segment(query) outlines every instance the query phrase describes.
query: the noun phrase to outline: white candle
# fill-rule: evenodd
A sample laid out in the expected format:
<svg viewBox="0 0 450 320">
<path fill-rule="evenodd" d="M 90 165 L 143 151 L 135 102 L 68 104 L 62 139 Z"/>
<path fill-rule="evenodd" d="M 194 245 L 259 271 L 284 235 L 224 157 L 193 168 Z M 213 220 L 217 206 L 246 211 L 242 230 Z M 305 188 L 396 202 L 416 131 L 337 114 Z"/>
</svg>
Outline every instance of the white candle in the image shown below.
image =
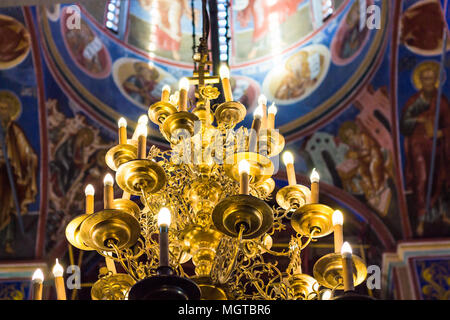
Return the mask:
<svg viewBox="0 0 450 320">
<path fill-rule="evenodd" d="M 319 185 L 320 177 L 318 173 L 314 167 L 310 177 L 311 185 L 311 203 L 319 203 Z"/>
<path fill-rule="evenodd" d="M 125 118 L 121 117 L 118 121 L 119 133 L 119 144 L 126 144 L 127 142 L 127 122 Z"/>
<path fill-rule="evenodd" d="M 345 292 L 354 290 L 353 269 L 352 251 L 351 247 L 348 242 L 344 242 L 342 246 L 341 253 L 342 255 L 343 273 L 344 290 Z"/>
<path fill-rule="evenodd" d="M 43 273 L 41 269 L 36 269 L 32 277 L 33 289 L 33 300 L 42 300 L 42 296 L 43 286 L 44 277 Z"/>
<path fill-rule="evenodd" d="M 157 223 L 159 228 L 159 238 L 160 252 L 160 256 L 159 267 L 169 267 L 169 246 L 168 229 L 170 225 L 171 221 L 171 214 L 168 208 L 162 207 L 158 214 L 158 219 Z"/>
<path fill-rule="evenodd" d="M 259 134 L 262 124 L 262 119 L 263 111 L 261 107 L 262 106 L 260 106 L 255 109 L 254 113 L 254 117 L 250 133 L 249 144 L 249 151 L 252 152 L 256 152 Z"/>
<path fill-rule="evenodd" d="M 188 110 L 187 103 L 188 99 L 189 81 L 187 78 L 182 78 L 179 83 L 179 93 L 179 111 L 186 111 Z"/>
<path fill-rule="evenodd" d="M 229 78 L 230 78 L 230 74 L 229 69 L 226 65 L 222 65 L 219 70 L 219 72 L 222 84 L 225 101 L 233 101 L 233 97 L 232 90 Z"/>
<path fill-rule="evenodd" d="M 240 194 L 248 195 L 249 193 L 249 178 L 250 166 L 248 162 L 244 159 L 239 162 L 238 169 L 240 177 Z"/>
<path fill-rule="evenodd" d="M 271 130 L 275 128 L 275 116 L 277 112 L 277 108 L 275 104 L 273 102 L 272 105 L 269 107 L 268 112 L 267 129 Z"/>
<path fill-rule="evenodd" d="M 104 209 L 111 209 L 113 208 L 114 194 L 113 187 L 114 181 L 112 175 L 108 173 L 108 174 L 105 175 L 104 180 Z"/>
<path fill-rule="evenodd" d="M 145 159 L 146 157 L 146 141 L 148 133 L 148 130 L 147 125 L 139 125 L 137 129 L 138 141 L 138 159 Z"/>
<path fill-rule="evenodd" d="M 258 107 L 260 107 L 262 111 L 262 128 L 267 128 L 267 97 L 266 99 L 265 95 L 260 95 L 258 99 Z"/>
<path fill-rule="evenodd" d="M 337 253 L 341 252 L 342 245 L 343 241 L 343 216 L 341 211 L 337 210 L 333 213 L 332 218 L 332 220 L 334 232 L 334 245 L 335 253 Z"/>
<path fill-rule="evenodd" d="M 295 171 L 294 166 L 294 158 L 292 153 L 288 151 L 287 151 L 283 153 L 283 162 L 285 163 L 287 174 L 288 182 L 290 186 L 295 185 L 297 184 L 296 179 Z"/>
<path fill-rule="evenodd" d="M 169 100 L 171 89 L 169 85 L 164 85 L 162 89 L 161 100 L 161 101 L 166 102 L 170 101 Z"/>
<path fill-rule="evenodd" d="M 94 199 L 95 191 L 94 187 L 90 184 L 88 184 L 85 189 L 86 204 L 85 211 L 86 214 L 92 214 L 94 211 Z"/>
</svg>

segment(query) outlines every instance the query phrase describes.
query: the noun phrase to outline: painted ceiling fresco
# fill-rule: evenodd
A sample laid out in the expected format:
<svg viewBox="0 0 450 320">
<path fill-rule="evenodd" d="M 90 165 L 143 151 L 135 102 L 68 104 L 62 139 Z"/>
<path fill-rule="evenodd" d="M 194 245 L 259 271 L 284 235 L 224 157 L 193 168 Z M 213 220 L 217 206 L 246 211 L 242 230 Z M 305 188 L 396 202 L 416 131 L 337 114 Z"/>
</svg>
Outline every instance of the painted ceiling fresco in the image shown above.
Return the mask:
<svg viewBox="0 0 450 320">
<path fill-rule="evenodd" d="M 234 95 L 247 106 L 248 115 L 241 125 L 249 126 L 258 97 L 262 93 L 278 106 L 276 125 L 286 138 L 287 148 L 295 153 L 298 179 L 307 184 L 310 171 L 315 167 L 321 174 L 321 200 L 343 209 L 346 217 L 346 237 L 364 245 L 361 249 L 369 263 L 379 263 L 382 252 L 392 250 L 398 241 L 415 238 L 441 238 L 450 236 L 450 174 L 446 168 L 450 158 L 450 83 L 445 79 L 450 69 L 449 54 L 445 59 L 442 96 L 437 95 L 443 38 L 445 0 L 335 0 L 333 14 L 319 27 L 313 23 L 310 0 L 248 0 L 235 2 L 230 10 L 231 44 L 230 62 Z M 162 86 L 166 84 L 176 88 L 178 79 L 192 72 L 193 27 L 197 41 L 201 33 L 200 1 L 175 0 L 130 0 L 122 2 L 123 31 L 116 34 L 104 27 L 108 0 L 99 0 L 49 6 L 0 8 L 0 109 L 2 145 L 6 145 L 9 162 L 5 163 L 5 150 L 0 151 L 0 259 L 13 261 L 43 259 L 63 255 L 67 248 L 64 232 L 66 224 L 83 210 L 84 185 L 90 183 L 101 190 L 103 176 L 107 170 L 103 155 L 117 140 L 116 124 L 119 117 L 124 115 L 133 131 L 139 116 L 146 112 L 149 105 L 159 99 Z M 439 104 L 440 113 L 433 174 L 429 175 L 436 108 Z M 377 8 L 377 24 L 360 24 L 360 15 L 370 6 Z M 153 144 L 167 145 L 155 126 L 151 128 L 150 139 Z M 16 207 L 6 166 L 11 166 L 20 209 Z M 78 8 L 81 18 L 79 30 L 70 28 L 74 7 Z M 286 185 L 285 174 L 282 167 L 277 176 L 277 188 Z M 427 189 L 431 182 L 430 210 L 426 210 Z M 421 261 L 416 268 L 432 268 L 430 263 Z M 321 255 L 318 248 L 310 256 Z"/>
</svg>

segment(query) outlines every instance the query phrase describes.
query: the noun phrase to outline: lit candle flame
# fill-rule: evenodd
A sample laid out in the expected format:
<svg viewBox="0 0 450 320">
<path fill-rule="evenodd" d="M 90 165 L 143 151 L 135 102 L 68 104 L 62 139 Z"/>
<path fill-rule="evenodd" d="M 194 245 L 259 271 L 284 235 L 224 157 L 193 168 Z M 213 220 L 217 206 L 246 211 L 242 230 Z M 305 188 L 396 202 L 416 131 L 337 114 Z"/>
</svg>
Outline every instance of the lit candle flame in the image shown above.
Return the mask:
<svg viewBox="0 0 450 320">
<path fill-rule="evenodd" d="M 123 127 L 127 127 L 127 122 L 125 118 L 123 117 L 121 117 L 118 121 L 118 126 L 119 128 Z"/>
<path fill-rule="evenodd" d="M 179 82 L 179 88 L 180 90 L 184 90 L 188 91 L 189 87 L 189 80 L 185 77 L 183 77 Z"/>
<path fill-rule="evenodd" d="M 333 226 L 338 225 L 343 225 L 343 215 L 341 211 L 339 210 L 335 210 L 332 216 L 332 220 Z"/>
<path fill-rule="evenodd" d="M 148 116 L 146 115 L 141 115 L 138 120 L 138 124 L 141 125 L 141 124 L 143 125 L 147 125 L 148 123 Z"/>
<path fill-rule="evenodd" d="M 277 108 L 275 104 L 276 103 L 272 103 L 270 107 L 268 109 L 268 113 L 275 115 L 277 114 Z"/>
<path fill-rule="evenodd" d="M 250 171 L 250 164 L 244 159 L 240 161 L 238 166 L 239 174 L 246 173 L 248 174 Z"/>
<path fill-rule="evenodd" d="M 255 119 L 257 118 L 261 119 L 263 116 L 263 108 L 260 106 L 259 106 L 255 109 L 254 113 L 254 117 Z"/>
<path fill-rule="evenodd" d="M 88 195 L 93 196 L 95 195 L 95 190 L 93 186 L 91 185 L 93 184 L 88 184 L 85 189 L 85 195 L 88 196 Z"/>
<path fill-rule="evenodd" d="M 266 96 L 262 94 L 262 95 L 259 96 L 258 100 L 258 104 L 261 105 L 265 105 L 267 104 L 267 100 Z"/>
<path fill-rule="evenodd" d="M 170 95 L 171 90 L 171 87 L 170 86 L 166 84 L 166 85 L 163 86 L 162 91 L 168 91 Z"/>
<path fill-rule="evenodd" d="M 226 65 L 222 65 L 219 70 L 220 78 L 223 79 L 225 78 L 228 79 L 230 78 L 230 73 L 229 69 Z"/>
<path fill-rule="evenodd" d="M 32 281 L 35 281 L 41 283 L 44 281 L 44 276 L 42 270 L 38 268 L 38 270 L 37 268 L 33 274 L 32 279 Z"/>
<path fill-rule="evenodd" d="M 347 253 L 352 254 L 352 249 L 349 243 L 348 242 L 344 242 L 341 249 L 341 254 L 343 254 Z"/>
<path fill-rule="evenodd" d="M 331 290 L 325 290 L 322 295 L 321 298 L 321 300 L 330 300 L 332 296 L 332 294 Z"/>
<path fill-rule="evenodd" d="M 137 128 L 137 135 L 138 137 L 141 136 L 147 137 L 148 133 L 148 129 L 146 125 L 139 124 Z"/>
<path fill-rule="evenodd" d="M 171 222 L 171 214 L 168 208 L 164 207 L 162 208 L 161 208 L 158 214 L 158 220 L 157 222 L 159 227 L 164 226 L 169 227 Z"/>
<path fill-rule="evenodd" d="M 64 270 L 62 266 L 59 263 L 58 259 L 56 259 L 56 262 L 52 270 L 54 277 L 61 277 L 63 276 Z"/>
<path fill-rule="evenodd" d="M 287 151 L 283 153 L 283 162 L 286 164 L 284 165 L 292 164 L 294 163 L 294 159 L 293 154 L 289 151 Z"/>
<path fill-rule="evenodd" d="M 310 178 L 310 181 L 313 183 L 318 183 L 320 181 L 320 177 L 318 172 L 317 172 L 315 168 L 313 168 Z"/>
<path fill-rule="evenodd" d="M 104 183 L 104 185 L 108 185 L 112 186 L 114 184 L 114 180 L 111 174 L 107 173 L 109 174 L 106 174 L 103 181 Z"/>
</svg>

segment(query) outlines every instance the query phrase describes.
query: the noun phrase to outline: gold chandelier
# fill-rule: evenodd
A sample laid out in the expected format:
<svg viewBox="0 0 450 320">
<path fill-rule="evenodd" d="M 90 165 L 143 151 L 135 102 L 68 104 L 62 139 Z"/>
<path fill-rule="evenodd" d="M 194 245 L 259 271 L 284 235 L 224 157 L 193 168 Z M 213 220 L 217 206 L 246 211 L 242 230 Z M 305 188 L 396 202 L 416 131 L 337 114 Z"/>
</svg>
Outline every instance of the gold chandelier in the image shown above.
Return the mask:
<svg viewBox="0 0 450 320">
<path fill-rule="evenodd" d="M 94 212 L 94 189 L 90 184 L 86 188 L 86 213 L 71 220 L 66 229 L 67 240 L 80 250 L 95 250 L 105 258 L 107 267 L 100 270 L 99 280 L 93 285 L 91 292 L 92 299 L 104 300 L 141 299 L 291 299 L 329 299 L 336 295 L 336 290 L 343 290 L 344 294 L 337 297 L 362 298 L 354 293 L 354 287 L 362 283 L 366 277 L 367 271 L 362 259 L 352 253 L 348 243 L 343 243 L 343 214 L 319 202 L 319 174 L 313 169 L 310 188 L 297 184 L 292 153 L 286 151 L 283 156 L 289 183 L 275 194 L 276 206 L 267 205 L 276 184 L 272 178 L 275 170 L 272 160 L 283 151 L 285 143 L 283 136 L 275 128 L 276 105 L 267 108 L 266 98 L 260 97 L 251 128 L 236 127 L 246 117 L 246 107 L 233 99 L 228 68 L 223 65 L 219 76 L 211 75 L 207 42 L 209 30 L 207 12 L 203 0 L 204 32 L 194 59 L 197 66 L 192 77 L 180 79 L 180 90 L 171 95 L 168 85 L 163 88 L 160 100 L 149 107 L 148 116 L 141 117 L 132 138 L 128 139 L 125 118 L 119 120 L 119 143 L 106 153 L 106 163 L 115 173 L 115 181 L 123 192 L 122 198 L 114 200 L 113 177 L 107 173 L 104 180 L 104 210 Z M 313 276 L 302 273 L 300 252 L 311 243 L 334 232 L 334 252 L 321 257 L 314 265 Z M 163 151 L 153 145 L 148 152 L 146 146 L 148 119 L 158 125 L 163 136 L 170 143 L 171 149 Z M 285 229 L 288 222 L 296 232 L 291 238 L 288 251 L 272 251 L 272 237 Z M 276 263 L 267 262 L 266 255 L 289 258 L 289 266 L 281 271 Z M 55 279 L 59 299 L 65 299 L 61 269 L 56 267 Z M 225 102 L 214 105 L 210 104 L 221 95 L 214 84 L 222 84 Z M 196 274 L 188 275 L 182 267 L 191 260 Z M 188 94 L 190 85 L 195 86 L 195 101 L 190 101 Z M 131 195 L 139 197 L 141 206 L 130 199 Z M 42 288 L 37 279 L 35 289 L 37 296 Z M 117 263 L 126 273 L 116 272 Z"/>
</svg>

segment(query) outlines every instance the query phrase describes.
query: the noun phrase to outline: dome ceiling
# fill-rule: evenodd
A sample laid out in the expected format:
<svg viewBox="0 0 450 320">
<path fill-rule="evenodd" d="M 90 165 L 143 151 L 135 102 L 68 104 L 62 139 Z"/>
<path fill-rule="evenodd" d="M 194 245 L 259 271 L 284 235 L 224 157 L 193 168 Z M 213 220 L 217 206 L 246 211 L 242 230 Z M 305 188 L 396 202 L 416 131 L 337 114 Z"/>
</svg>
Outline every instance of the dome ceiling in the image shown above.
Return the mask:
<svg viewBox="0 0 450 320">
<path fill-rule="evenodd" d="M 421 166 L 415 159 L 421 156 L 431 163 L 431 149 L 422 152 L 411 149 L 412 133 L 405 128 L 405 113 L 429 87 L 423 75 L 429 70 L 433 88 L 437 82 L 435 78 L 441 60 L 443 27 L 442 8 L 445 0 L 395 1 L 367 0 L 366 5 L 358 0 L 333 0 L 333 13 L 320 25 L 313 19 L 314 11 L 309 0 L 242 0 L 233 2 L 229 19 L 230 31 L 229 56 L 234 94 L 249 109 L 243 124 L 249 126 L 259 94 L 264 94 L 279 107 L 275 124 L 286 137 L 287 148 L 295 153 L 298 179 L 306 184 L 312 168 L 317 168 L 321 175 L 323 199 L 348 211 L 349 236 L 358 237 L 367 229 L 370 240 L 380 251 L 389 250 L 400 240 L 415 237 L 444 237 L 450 234 L 448 209 L 450 178 L 435 176 L 440 190 L 432 190 L 430 199 L 431 209 L 424 213 L 429 178 L 414 176 Z M 80 29 L 72 29 L 73 7 L 65 4 L 42 7 L 26 7 L 0 8 L 0 32 L 8 36 L 0 39 L 0 103 L 15 111 L 12 118 L 20 133 L 9 143 L 25 145 L 23 170 L 30 178 L 23 189 L 29 197 L 23 207 L 22 221 L 28 238 L 17 247 L 7 247 L 7 239 L 0 250 L 0 258 L 34 259 L 61 252 L 65 249 L 64 227 L 71 218 L 82 211 L 83 186 L 90 182 L 100 190 L 105 167 L 103 154 L 116 140 L 117 118 L 125 115 L 132 131 L 139 116 L 147 111 L 148 105 L 158 100 L 163 85 L 168 84 L 174 89 L 178 88 L 177 80 L 192 73 L 192 31 L 195 24 L 196 44 L 201 33 L 200 1 L 194 1 L 194 15 L 190 1 L 141 0 L 121 2 L 119 32 L 113 33 L 105 27 L 109 0 L 87 1 L 78 2 L 81 15 Z M 435 162 L 437 171 L 442 173 L 446 149 L 438 146 Z M 154 144 L 167 145 L 156 127 L 152 127 L 151 140 Z M 444 77 L 442 110 L 448 110 L 447 98 L 450 86 Z M 12 215 L 5 211 L 2 232 L 5 239 Z M 278 188 L 286 183 L 284 169 L 281 165 L 277 177 Z M 444 113 L 442 136 L 445 140 L 450 121 Z M 361 16 L 369 7 L 365 23 L 360 24 Z M 432 138 L 420 143 L 431 146 Z M 13 237 L 19 237 L 16 224 Z M 450 70 L 447 62 L 444 71 Z"/>
</svg>

